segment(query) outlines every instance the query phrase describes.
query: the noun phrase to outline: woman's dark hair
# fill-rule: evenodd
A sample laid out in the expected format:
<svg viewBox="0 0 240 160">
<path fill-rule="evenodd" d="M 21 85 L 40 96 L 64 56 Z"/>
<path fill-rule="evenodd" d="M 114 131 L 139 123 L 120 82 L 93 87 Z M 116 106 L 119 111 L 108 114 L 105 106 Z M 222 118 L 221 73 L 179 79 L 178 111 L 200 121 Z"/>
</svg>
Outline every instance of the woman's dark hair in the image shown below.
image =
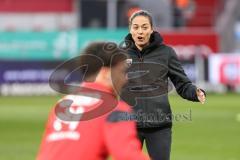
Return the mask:
<svg viewBox="0 0 240 160">
<path fill-rule="evenodd" d="M 153 26 L 153 20 L 152 16 L 148 11 L 144 10 L 140 10 L 135 12 L 134 12 L 129 19 L 129 26 L 133 25 L 132 24 L 133 19 L 138 16 L 143 16 L 149 19 L 149 21 L 152 28 Z"/>
</svg>

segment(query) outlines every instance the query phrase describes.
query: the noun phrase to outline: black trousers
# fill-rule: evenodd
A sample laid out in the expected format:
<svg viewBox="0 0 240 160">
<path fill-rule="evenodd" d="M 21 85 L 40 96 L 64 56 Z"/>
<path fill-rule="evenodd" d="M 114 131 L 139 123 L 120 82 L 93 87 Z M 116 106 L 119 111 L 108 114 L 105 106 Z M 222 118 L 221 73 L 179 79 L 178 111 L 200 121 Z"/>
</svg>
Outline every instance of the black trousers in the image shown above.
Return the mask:
<svg viewBox="0 0 240 160">
<path fill-rule="evenodd" d="M 148 152 L 152 160 L 170 160 L 171 143 L 172 139 L 172 132 L 171 128 L 163 128 L 165 129 L 159 128 L 138 128 L 138 136 L 143 146 L 144 139 L 145 141 Z"/>
</svg>

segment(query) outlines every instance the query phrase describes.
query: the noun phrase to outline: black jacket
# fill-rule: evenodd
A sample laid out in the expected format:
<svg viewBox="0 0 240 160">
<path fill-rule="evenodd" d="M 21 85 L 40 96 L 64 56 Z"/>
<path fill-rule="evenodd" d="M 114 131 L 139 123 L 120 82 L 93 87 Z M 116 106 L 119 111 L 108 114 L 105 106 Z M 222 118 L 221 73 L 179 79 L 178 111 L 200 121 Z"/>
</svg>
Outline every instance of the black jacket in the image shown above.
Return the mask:
<svg viewBox="0 0 240 160">
<path fill-rule="evenodd" d="M 129 83 L 124 87 L 121 98 L 134 108 L 135 114 L 133 118 L 137 120 L 138 128 L 165 127 L 172 127 L 172 114 L 168 98 L 168 92 L 171 87 L 170 86 L 168 81 L 169 77 L 175 87 L 178 94 L 185 99 L 193 101 L 198 101 L 196 93 L 196 86 L 193 85 L 186 75 L 180 63 L 174 50 L 170 47 L 164 44 L 162 38 L 158 32 L 153 32 L 150 38 L 150 44 L 141 51 L 139 51 L 135 45 L 133 40 L 131 34 L 128 34 L 125 39 L 126 46 L 128 46 L 127 51 L 129 55 L 132 60 L 132 64 L 130 68 L 128 73 L 129 77 Z"/>
</svg>

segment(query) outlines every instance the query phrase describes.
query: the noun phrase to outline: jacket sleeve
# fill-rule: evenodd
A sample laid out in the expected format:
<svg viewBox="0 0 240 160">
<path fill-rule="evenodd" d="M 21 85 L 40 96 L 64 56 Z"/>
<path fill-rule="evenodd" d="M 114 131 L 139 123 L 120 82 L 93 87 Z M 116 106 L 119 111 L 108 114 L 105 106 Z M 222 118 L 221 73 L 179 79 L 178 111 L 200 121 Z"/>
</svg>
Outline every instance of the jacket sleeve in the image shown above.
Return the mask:
<svg viewBox="0 0 240 160">
<path fill-rule="evenodd" d="M 107 148 L 110 153 L 110 154 L 114 160 L 148 160 L 147 156 L 144 155 L 142 151 L 140 142 L 137 137 L 135 122 L 131 120 L 130 119 L 131 114 L 129 112 L 125 112 L 116 110 L 117 111 L 114 111 L 107 117 L 106 122 L 104 128 L 104 134 Z"/>
<path fill-rule="evenodd" d="M 169 70 L 168 74 L 175 87 L 178 94 L 183 98 L 189 100 L 198 102 L 197 93 L 196 94 L 197 87 L 194 85 L 192 83 L 187 76 L 184 71 L 179 60 L 178 59 L 176 54 L 174 50 L 170 47 L 169 48 L 169 59 L 168 64 Z"/>
</svg>

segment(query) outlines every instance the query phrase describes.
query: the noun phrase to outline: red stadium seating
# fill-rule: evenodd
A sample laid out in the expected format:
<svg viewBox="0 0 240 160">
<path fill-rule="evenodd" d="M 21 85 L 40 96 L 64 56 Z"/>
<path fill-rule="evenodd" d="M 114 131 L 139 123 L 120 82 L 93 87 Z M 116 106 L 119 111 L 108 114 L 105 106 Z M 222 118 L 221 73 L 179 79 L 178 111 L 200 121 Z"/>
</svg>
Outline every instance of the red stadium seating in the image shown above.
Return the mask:
<svg viewBox="0 0 240 160">
<path fill-rule="evenodd" d="M 72 12 L 73 8 L 73 0 L 37 0 L 39 1 L 33 0 L 0 0 L 0 13 L 3 12 L 44 12 Z"/>
<path fill-rule="evenodd" d="M 195 13 L 193 17 L 187 21 L 187 26 L 192 27 L 210 27 L 214 25 L 215 23 L 216 18 L 220 11 L 222 10 L 224 2 L 222 1 L 224 0 L 195 0 L 196 5 L 196 9 Z"/>
</svg>

